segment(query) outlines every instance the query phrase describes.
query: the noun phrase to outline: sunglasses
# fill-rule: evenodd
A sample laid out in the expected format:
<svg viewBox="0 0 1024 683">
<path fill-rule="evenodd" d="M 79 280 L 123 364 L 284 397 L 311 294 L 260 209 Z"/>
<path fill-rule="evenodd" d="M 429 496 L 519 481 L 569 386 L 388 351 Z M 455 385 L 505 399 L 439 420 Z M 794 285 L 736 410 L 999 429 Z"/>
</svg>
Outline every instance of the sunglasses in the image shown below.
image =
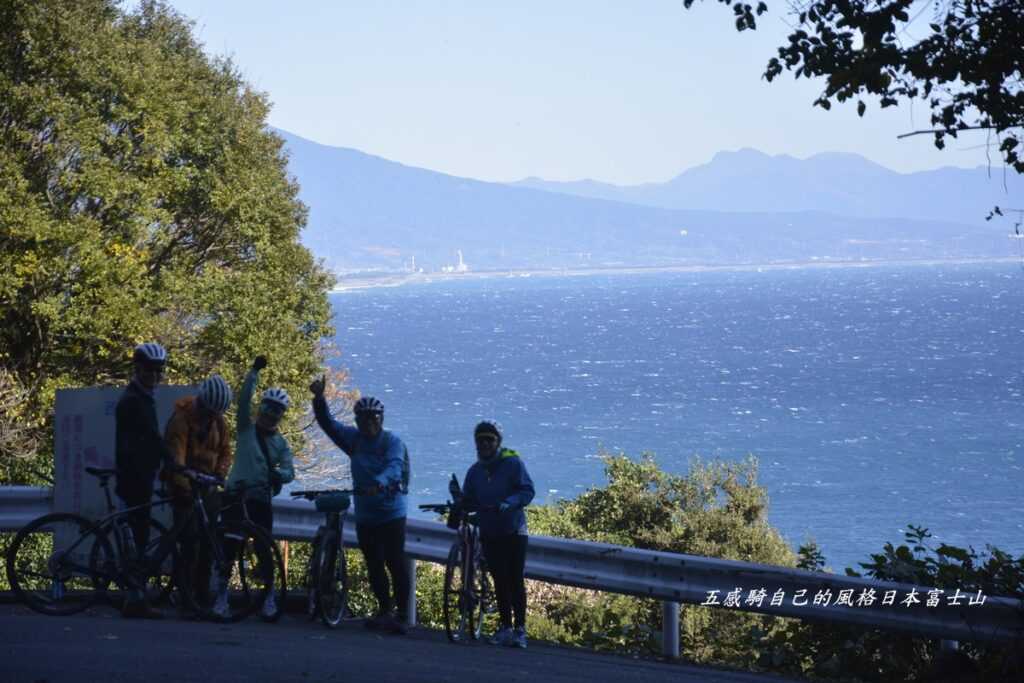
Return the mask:
<svg viewBox="0 0 1024 683">
<path fill-rule="evenodd" d="M 485 443 L 496 443 L 499 441 L 498 437 L 491 435 L 478 435 L 474 437 L 476 442 Z"/>
</svg>

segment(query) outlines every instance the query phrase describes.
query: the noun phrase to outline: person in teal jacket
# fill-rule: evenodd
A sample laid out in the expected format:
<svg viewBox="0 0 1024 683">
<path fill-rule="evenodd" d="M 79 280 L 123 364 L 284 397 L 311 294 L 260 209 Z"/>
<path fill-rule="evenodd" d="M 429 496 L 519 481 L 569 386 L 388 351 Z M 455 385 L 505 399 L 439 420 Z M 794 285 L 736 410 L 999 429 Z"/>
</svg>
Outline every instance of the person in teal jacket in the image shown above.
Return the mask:
<svg viewBox="0 0 1024 683">
<path fill-rule="evenodd" d="M 316 421 L 328 437 L 349 456 L 353 487 L 357 492 L 354 498 L 357 539 L 365 560 L 371 587 L 378 603 L 378 613 L 364 623 L 367 628 L 403 634 L 407 631 L 407 608 L 410 590 L 410 581 L 404 554 L 406 519 L 406 496 L 402 487 L 406 447 L 398 436 L 382 428 L 384 407 L 377 399 L 367 396 L 360 398 L 353 408 L 357 427 L 352 427 L 333 420 L 324 397 L 326 380 L 322 377 L 310 384 Z"/>
<path fill-rule="evenodd" d="M 294 480 L 293 455 L 288 443 L 277 428 L 290 403 L 289 395 L 282 388 L 272 387 L 263 392 L 255 420 L 252 416 L 251 406 L 260 371 L 268 365 L 265 356 L 257 356 L 243 383 L 237 402 L 235 459 L 225 485 L 230 499 L 224 510 L 224 518 L 241 519 L 243 515 L 240 505 L 230 505 L 244 500 L 250 520 L 271 534 L 273 530 L 273 515 L 272 498 L 279 493 L 283 485 Z M 277 611 L 275 592 L 271 590 L 262 607 L 264 617 L 273 617 Z M 227 616 L 227 591 L 222 589 L 217 598 L 213 611 L 221 616 Z"/>
</svg>

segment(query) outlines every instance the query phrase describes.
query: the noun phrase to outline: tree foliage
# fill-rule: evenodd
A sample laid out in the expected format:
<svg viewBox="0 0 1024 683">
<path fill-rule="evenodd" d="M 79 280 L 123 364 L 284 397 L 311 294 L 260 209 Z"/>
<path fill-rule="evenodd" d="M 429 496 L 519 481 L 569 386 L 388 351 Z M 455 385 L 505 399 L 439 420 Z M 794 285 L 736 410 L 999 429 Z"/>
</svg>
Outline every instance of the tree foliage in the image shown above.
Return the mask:
<svg viewBox="0 0 1024 683">
<path fill-rule="evenodd" d="M 531 532 L 650 549 L 794 567 L 797 558 L 780 534 L 767 523 L 767 493 L 757 482 L 757 462 L 752 458 L 742 462 L 694 461 L 686 474 L 675 475 L 662 471 L 650 454 L 635 461 L 623 455 L 605 456 L 606 486 L 588 490 L 576 499 L 551 506 L 528 508 Z M 534 584 L 530 591 L 531 629 L 541 635 L 564 642 L 583 643 L 599 649 L 651 653 L 660 651 L 661 606 L 660 602 L 560 587 L 544 587 Z M 681 609 L 681 640 L 686 656 L 697 661 L 750 665 L 760 656 L 749 635 L 752 629 L 767 633 L 774 632 L 781 620 L 751 614 L 686 605 Z"/>
<path fill-rule="evenodd" d="M 1024 3 L 1015 0 L 794 0 L 789 9 L 795 22 L 786 42 L 769 61 L 763 76 L 770 82 L 787 70 L 799 78 L 825 77 L 826 87 L 814 104 L 828 110 L 834 102 L 857 100 L 858 113 L 863 116 L 867 107 L 865 96 L 875 96 L 881 108 L 895 106 L 901 101 L 923 100 L 931 111 L 931 130 L 921 131 L 933 135 L 936 147 L 944 148 L 946 136 L 955 138 L 964 130 L 983 130 L 994 136 L 1004 163 L 1024 174 L 1021 144 L 1024 127 Z M 733 10 L 738 31 L 757 29 L 757 18 L 769 9 L 763 1 L 753 7 L 741 0 L 718 0 Z M 695 0 L 684 0 L 684 6 L 690 8 Z"/>
<path fill-rule="evenodd" d="M 287 171 L 281 140 L 267 130 L 268 99 L 248 86 L 230 61 L 207 57 L 191 33 L 191 24 L 168 7 L 148 0 L 129 12 L 114 0 L 3 0 L 0 13 L 0 367 L 29 392 L 26 422 L 46 438 L 55 388 L 125 382 L 131 346 L 142 340 L 160 340 L 171 352 L 168 381 L 186 384 L 216 370 L 237 385 L 253 357 L 262 352 L 271 360 L 263 379 L 300 395 L 320 364 L 319 340 L 330 332 L 329 275 L 297 240 L 307 215 Z"/>
</svg>

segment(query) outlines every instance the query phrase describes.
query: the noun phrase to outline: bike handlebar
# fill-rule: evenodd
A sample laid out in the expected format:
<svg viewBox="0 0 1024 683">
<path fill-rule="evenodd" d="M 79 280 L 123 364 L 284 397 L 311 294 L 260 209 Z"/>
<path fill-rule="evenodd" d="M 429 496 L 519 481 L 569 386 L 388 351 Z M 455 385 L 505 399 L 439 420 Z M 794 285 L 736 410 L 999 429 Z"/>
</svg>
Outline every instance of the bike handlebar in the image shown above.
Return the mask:
<svg viewBox="0 0 1024 683">
<path fill-rule="evenodd" d="M 225 486 L 225 480 L 218 476 L 202 472 L 192 468 L 174 463 L 170 463 L 166 466 L 170 471 L 177 474 L 181 474 L 193 482 L 204 488 L 221 487 Z"/>
<path fill-rule="evenodd" d="M 307 500 L 314 500 L 321 495 L 340 494 L 345 494 L 357 496 L 394 495 L 400 491 L 400 484 L 395 483 L 385 487 L 355 487 L 351 489 L 335 489 L 294 491 L 290 492 L 290 496 L 294 498 L 304 498 Z"/>
<path fill-rule="evenodd" d="M 307 500 L 312 501 L 321 496 L 328 495 L 344 494 L 351 495 L 357 495 L 356 490 L 354 489 L 330 489 L 326 490 L 311 490 L 293 491 L 289 493 L 292 498 L 303 498 Z"/>
</svg>

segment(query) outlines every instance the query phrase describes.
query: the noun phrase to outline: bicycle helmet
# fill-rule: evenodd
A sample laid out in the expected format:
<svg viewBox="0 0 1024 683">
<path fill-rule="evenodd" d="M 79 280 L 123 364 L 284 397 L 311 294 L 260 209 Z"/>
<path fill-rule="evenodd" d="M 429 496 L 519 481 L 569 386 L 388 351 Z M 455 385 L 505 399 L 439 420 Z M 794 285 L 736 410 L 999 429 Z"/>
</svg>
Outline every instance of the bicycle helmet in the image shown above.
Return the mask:
<svg viewBox="0 0 1024 683">
<path fill-rule="evenodd" d="M 483 420 L 477 424 L 474 430 L 474 437 L 475 437 L 481 434 L 491 434 L 497 437 L 500 441 L 503 437 L 501 424 L 495 420 Z"/>
<path fill-rule="evenodd" d="M 133 353 L 133 361 L 150 364 L 166 365 L 167 360 L 167 353 L 163 346 L 155 342 L 146 342 L 136 346 Z"/>
<path fill-rule="evenodd" d="M 217 413 L 223 413 L 230 406 L 232 399 L 232 392 L 226 381 L 220 375 L 214 374 L 202 382 L 199 389 L 199 399 L 206 408 Z"/>
<path fill-rule="evenodd" d="M 369 396 L 363 396 L 355 404 L 353 410 L 356 415 L 368 413 L 376 413 L 383 416 L 384 410 L 383 404 L 376 398 Z"/>
<path fill-rule="evenodd" d="M 290 406 L 290 398 L 288 394 L 284 389 L 277 387 L 267 388 L 262 395 L 261 400 L 263 402 L 269 402 L 278 404 L 284 409 L 288 409 Z"/>
</svg>

